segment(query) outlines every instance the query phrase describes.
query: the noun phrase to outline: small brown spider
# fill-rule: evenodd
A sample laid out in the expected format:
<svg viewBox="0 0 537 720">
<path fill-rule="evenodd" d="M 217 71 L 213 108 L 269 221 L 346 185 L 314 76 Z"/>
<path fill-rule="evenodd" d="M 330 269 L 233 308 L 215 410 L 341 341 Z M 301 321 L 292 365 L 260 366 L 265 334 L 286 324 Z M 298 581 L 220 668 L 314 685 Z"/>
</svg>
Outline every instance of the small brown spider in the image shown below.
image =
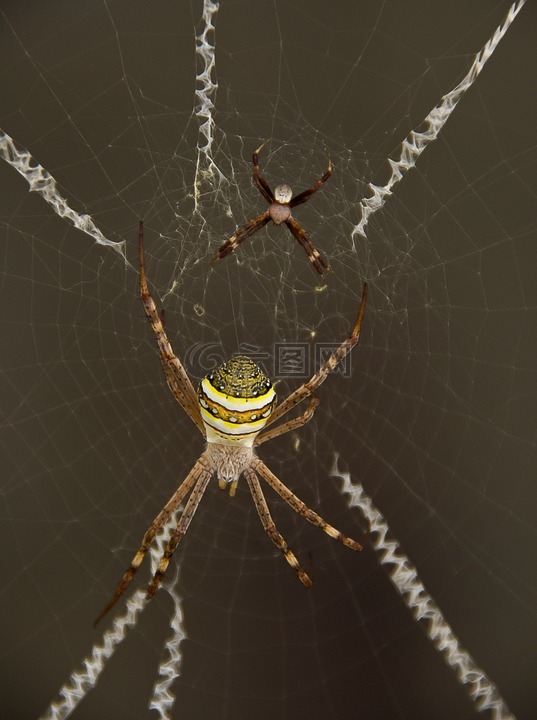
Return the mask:
<svg viewBox="0 0 537 720">
<path fill-rule="evenodd" d="M 258 155 L 265 143 L 253 152 L 253 182 L 269 204 L 268 210 L 248 222 L 220 247 L 214 257 L 214 261 L 224 258 L 231 253 L 245 240 L 253 235 L 271 220 L 277 225 L 285 224 L 296 239 L 306 252 L 312 264 L 320 275 L 330 268 L 313 245 L 307 233 L 299 223 L 292 217 L 291 209 L 307 201 L 328 179 L 332 172 L 332 165 L 329 159 L 327 172 L 313 186 L 293 197 L 292 188 L 286 184 L 277 185 L 273 193 L 268 184 L 260 174 Z"/>
</svg>

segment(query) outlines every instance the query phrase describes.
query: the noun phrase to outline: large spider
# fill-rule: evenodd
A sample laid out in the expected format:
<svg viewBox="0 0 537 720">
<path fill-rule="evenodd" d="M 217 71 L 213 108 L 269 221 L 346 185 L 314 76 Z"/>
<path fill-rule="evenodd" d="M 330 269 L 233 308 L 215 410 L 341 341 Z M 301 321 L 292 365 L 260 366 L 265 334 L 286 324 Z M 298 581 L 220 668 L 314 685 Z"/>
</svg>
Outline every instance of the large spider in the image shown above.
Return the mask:
<svg viewBox="0 0 537 720">
<path fill-rule="evenodd" d="M 253 182 L 269 204 L 268 210 L 248 222 L 220 247 L 214 256 L 214 260 L 222 259 L 235 250 L 243 241 L 252 236 L 271 220 L 277 225 L 285 224 L 296 239 L 306 252 L 312 264 L 321 276 L 325 270 L 330 268 L 313 245 L 306 231 L 292 216 L 291 209 L 307 201 L 328 179 L 333 171 L 330 158 L 327 171 L 313 186 L 293 197 L 293 192 L 290 186 L 286 184 L 278 185 L 273 192 L 268 184 L 260 174 L 258 155 L 265 143 L 253 152 Z"/>
<path fill-rule="evenodd" d="M 229 488 L 230 497 L 234 495 L 241 475 L 245 475 L 261 522 L 269 537 L 280 550 L 303 584 L 309 588 L 313 583 L 273 523 L 259 480 L 259 475 L 300 515 L 349 548 L 358 551 L 363 547 L 330 525 L 291 492 L 269 469 L 255 453 L 254 447 L 302 426 L 311 419 L 319 402 L 313 393 L 358 342 L 367 296 L 367 284 L 364 284 L 358 316 L 352 332 L 309 380 L 286 397 L 279 405 L 271 382 L 258 365 L 246 356 L 236 356 L 208 374 L 200 383 L 196 392 L 179 358 L 175 356 L 165 331 L 163 321 L 149 292 L 144 268 L 143 225 L 140 221 L 139 232 L 139 251 L 141 296 L 146 314 L 156 335 L 162 364 L 171 392 L 206 440 L 206 447 L 187 476 L 149 527 L 139 548 L 110 601 L 97 618 L 95 625 L 113 607 L 132 579 L 156 535 L 186 497 L 190 494 L 147 590 L 147 597 L 153 596 L 181 539 L 186 533 L 211 477 L 216 474 L 221 489 Z M 303 414 L 268 430 L 260 431 L 279 419 L 308 397 L 311 401 Z"/>
</svg>

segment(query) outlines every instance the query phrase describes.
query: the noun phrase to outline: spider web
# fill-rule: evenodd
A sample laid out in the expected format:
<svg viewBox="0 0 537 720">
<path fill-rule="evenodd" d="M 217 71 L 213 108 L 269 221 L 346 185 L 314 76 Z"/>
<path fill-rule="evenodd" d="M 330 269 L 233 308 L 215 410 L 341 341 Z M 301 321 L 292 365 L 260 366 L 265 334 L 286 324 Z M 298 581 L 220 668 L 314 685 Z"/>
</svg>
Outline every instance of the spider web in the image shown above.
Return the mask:
<svg viewBox="0 0 537 720">
<path fill-rule="evenodd" d="M 2 527 L 3 711 L 9 718 L 290 718 L 534 718 L 536 655 L 535 409 L 536 203 L 534 6 L 501 2 L 359 3 L 251 3 L 194 3 L 59 3 L 2 4 L 2 251 Z M 259 449 L 270 468 L 321 516 L 366 546 L 359 557 L 331 541 L 266 491 L 276 524 L 314 580 L 312 591 L 305 591 L 263 532 L 244 481 L 232 500 L 212 482 L 159 594 L 144 607 L 149 562 L 115 611 L 94 631 L 91 623 L 109 597 L 152 520 L 204 447 L 166 387 L 154 342 L 137 293 L 136 232 L 139 217 L 145 221 L 147 273 L 155 300 L 165 308 L 169 337 L 194 379 L 235 352 L 246 352 L 265 365 L 282 398 L 314 371 L 322 354 L 345 338 L 355 319 L 363 280 L 371 287 L 362 336 L 346 375 L 329 378 L 319 393 L 321 404 L 312 423 Z M 251 181 L 251 151 L 266 139 L 260 167 L 271 187 L 284 180 L 298 193 L 322 175 L 330 155 L 335 172 L 320 192 L 295 212 L 334 271 L 320 279 L 288 231 L 270 225 L 223 262 L 211 267 L 213 251 L 242 224 L 267 207 Z M 304 360 L 303 375 L 283 372 L 278 353 L 292 347 Z"/>
</svg>

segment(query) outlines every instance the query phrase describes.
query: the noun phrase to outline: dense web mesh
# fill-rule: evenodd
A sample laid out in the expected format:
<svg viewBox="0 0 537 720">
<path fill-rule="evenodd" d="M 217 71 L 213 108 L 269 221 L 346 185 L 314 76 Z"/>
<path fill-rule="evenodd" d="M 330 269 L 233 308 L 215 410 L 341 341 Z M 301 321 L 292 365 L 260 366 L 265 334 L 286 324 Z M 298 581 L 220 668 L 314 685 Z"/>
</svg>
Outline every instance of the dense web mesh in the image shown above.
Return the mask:
<svg viewBox="0 0 537 720">
<path fill-rule="evenodd" d="M 0 154 L 2 239 L 1 482 L 3 665 L 2 707 L 9 718 L 402 718 L 533 718 L 537 712 L 536 673 L 535 355 L 537 187 L 535 167 L 535 7 L 521 3 L 268 3 L 206 1 L 197 3 L 3 3 Z M 309 425 L 260 447 L 261 458 L 294 492 L 330 522 L 365 545 L 358 556 L 309 525 L 268 489 L 266 497 L 278 527 L 314 581 L 311 591 L 304 589 L 264 533 L 243 479 L 233 499 L 211 484 L 155 598 L 145 605 L 145 588 L 166 540 L 164 535 L 112 614 L 93 630 L 92 621 L 111 595 L 150 523 L 202 452 L 203 440 L 167 389 L 153 336 L 139 298 L 136 242 L 138 219 L 144 218 L 147 276 L 156 303 L 166 309 L 166 328 L 195 384 L 214 365 L 238 353 L 252 356 L 274 380 L 281 399 L 311 375 L 352 329 L 365 279 L 370 285 L 361 341 L 342 369 L 319 389 L 320 406 Z M 322 176 L 331 158 L 334 174 L 317 194 L 293 212 L 332 269 L 321 278 L 287 229 L 270 224 L 221 263 L 210 264 L 215 251 L 240 226 L 268 207 L 252 183 L 251 154 L 265 139 L 260 168 L 270 187 L 286 181 L 297 194 Z"/>
</svg>

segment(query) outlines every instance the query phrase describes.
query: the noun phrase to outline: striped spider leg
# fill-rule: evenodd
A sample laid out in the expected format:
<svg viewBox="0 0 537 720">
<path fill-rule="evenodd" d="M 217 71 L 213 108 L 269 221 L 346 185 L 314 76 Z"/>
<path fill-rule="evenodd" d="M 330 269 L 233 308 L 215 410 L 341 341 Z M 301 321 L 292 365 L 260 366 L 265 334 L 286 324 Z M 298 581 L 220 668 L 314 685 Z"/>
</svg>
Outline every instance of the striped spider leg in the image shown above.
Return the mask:
<svg viewBox="0 0 537 720">
<path fill-rule="evenodd" d="M 362 549 L 360 543 L 342 534 L 312 510 L 275 476 L 257 455 L 254 447 L 299 428 L 311 420 L 319 402 L 314 393 L 327 377 L 358 342 L 368 290 L 365 283 L 357 321 L 352 332 L 312 377 L 279 404 L 271 381 L 254 361 L 245 356 L 235 356 L 210 372 L 200 383 L 196 392 L 179 358 L 175 356 L 166 334 L 163 321 L 149 292 L 145 273 L 143 243 L 143 225 L 140 221 L 139 236 L 140 287 L 144 309 L 156 336 L 161 360 L 170 390 L 206 440 L 205 448 L 189 473 L 151 524 L 112 598 L 96 619 L 96 625 L 117 602 L 132 580 L 159 531 L 177 512 L 184 501 L 184 506 L 148 587 L 147 597 L 154 595 L 181 540 L 187 531 L 211 478 L 216 475 L 221 489 L 228 489 L 230 495 L 234 497 L 240 477 L 244 474 L 262 524 L 269 537 L 282 553 L 304 586 L 311 587 L 312 582 L 274 524 L 258 478 L 263 479 L 297 513 L 345 546 L 357 551 Z M 309 398 L 309 404 L 301 415 L 269 429 L 263 429 Z"/>
<path fill-rule="evenodd" d="M 253 182 L 269 205 L 269 209 L 248 222 L 243 226 L 217 250 L 212 262 L 224 258 L 231 253 L 243 242 L 254 235 L 270 221 L 277 225 L 285 224 L 291 233 L 303 248 L 316 271 L 322 276 L 324 271 L 329 269 L 328 265 L 318 252 L 312 243 L 307 232 L 292 216 L 291 209 L 306 202 L 313 194 L 317 192 L 328 179 L 332 172 L 332 165 L 329 158 L 328 168 L 324 174 L 314 185 L 295 196 L 290 186 L 286 184 L 278 185 L 273 192 L 268 184 L 260 174 L 259 159 L 259 154 L 265 143 L 253 152 Z"/>
<path fill-rule="evenodd" d="M 368 285 L 364 282 L 361 302 L 356 322 L 352 332 L 329 357 L 317 372 L 305 383 L 290 394 L 277 407 L 267 423 L 269 426 L 304 400 L 311 396 L 359 341 L 361 326 L 367 300 Z M 264 443 L 264 437 L 275 431 L 266 431 L 257 438 L 256 444 Z M 287 432 L 287 429 L 283 429 L 277 435 Z M 277 436 L 272 434 L 271 438 Z"/>
</svg>

